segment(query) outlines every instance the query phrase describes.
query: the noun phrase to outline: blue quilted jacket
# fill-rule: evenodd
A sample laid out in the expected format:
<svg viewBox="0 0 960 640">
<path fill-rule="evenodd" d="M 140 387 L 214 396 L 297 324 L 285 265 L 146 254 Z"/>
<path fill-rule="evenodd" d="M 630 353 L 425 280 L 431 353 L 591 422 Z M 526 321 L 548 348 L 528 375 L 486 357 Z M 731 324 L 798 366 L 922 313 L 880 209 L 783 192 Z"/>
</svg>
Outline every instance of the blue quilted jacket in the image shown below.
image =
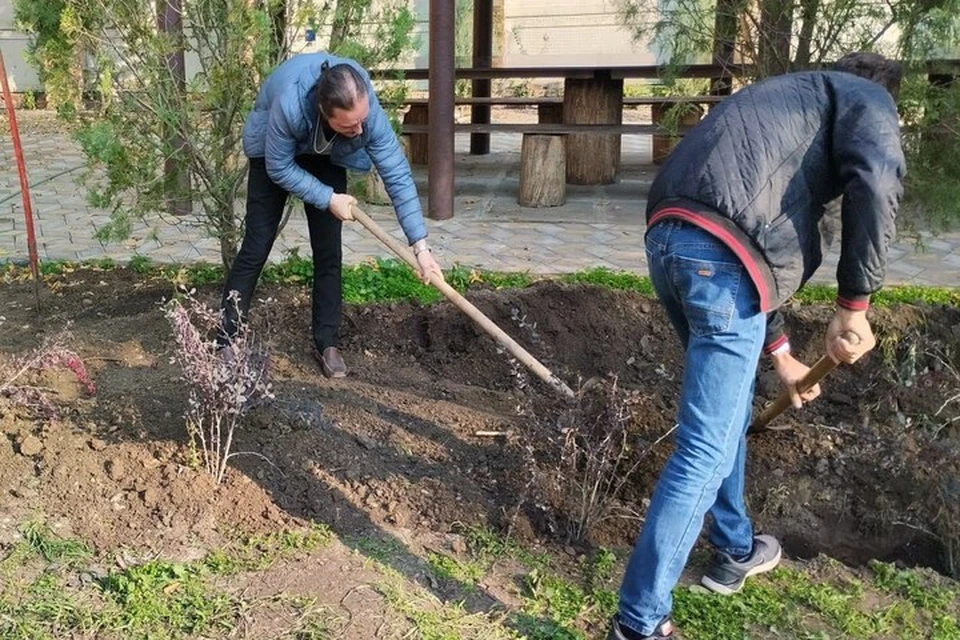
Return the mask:
<svg viewBox="0 0 960 640">
<path fill-rule="evenodd" d="M 347 63 L 359 70 L 367 81 L 370 109 L 362 134 L 352 139 L 339 136 L 332 142 L 331 161 L 336 165 L 365 173 L 376 165 L 397 214 L 398 220 L 410 244 L 427 236 L 422 210 L 409 165 L 385 112 L 377 99 L 368 74 L 354 61 L 323 53 L 297 55 L 280 64 L 266 79 L 246 120 L 243 130 L 243 146 L 245 154 L 251 158 L 264 158 L 268 175 L 277 184 L 304 201 L 321 209 L 328 209 L 333 189 L 311 175 L 295 162 L 295 156 L 313 153 L 311 146 L 319 116 L 315 89 L 324 61 L 332 65 Z"/>
</svg>

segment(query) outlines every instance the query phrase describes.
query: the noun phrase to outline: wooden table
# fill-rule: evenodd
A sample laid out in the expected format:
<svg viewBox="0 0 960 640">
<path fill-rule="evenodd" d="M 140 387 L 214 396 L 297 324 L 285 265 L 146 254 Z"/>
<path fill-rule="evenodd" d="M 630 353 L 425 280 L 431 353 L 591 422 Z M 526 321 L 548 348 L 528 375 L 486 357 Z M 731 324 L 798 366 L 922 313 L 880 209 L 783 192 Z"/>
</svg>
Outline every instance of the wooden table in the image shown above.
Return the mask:
<svg viewBox="0 0 960 640">
<path fill-rule="evenodd" d="M 658 78 L 665 72 L 663 67 L 652 65 L 638 66 L 550 66 L 495 68 L 462 68 L 454 70 L 457 79 L 552 78 L 562 78 L 564 82 L 561 123 L 565 125 L 608 125 L 614 130 L 622 124 L 624 102 L 623 85 L 626 78 Z M 616 181 L 620 166 L 621 135 L 617 133 L 571 133 L 566 137 L 566 180 L 573 184 L 593 185 L 608 184 Z M 421 80 L 429 78 L 429 69 L 407 69 L 398 71 L 378 70 L 370 72 L 373 77 L 387 79 L 399 77 L 410 80 Z M 715 65 L 691 65 L 684 70 L 683 77 L 717 77 L 732 74 Z M 454 101 L 454 96 L 434 96 L 428 102 L 440 99 Z M 664 102 L 677 100 L 673 98 L 663 98 Z M 492 103 L 494 99 L 479 98 Z M 707 100 L 690 100 L 703 103 Z"/>
</svg>

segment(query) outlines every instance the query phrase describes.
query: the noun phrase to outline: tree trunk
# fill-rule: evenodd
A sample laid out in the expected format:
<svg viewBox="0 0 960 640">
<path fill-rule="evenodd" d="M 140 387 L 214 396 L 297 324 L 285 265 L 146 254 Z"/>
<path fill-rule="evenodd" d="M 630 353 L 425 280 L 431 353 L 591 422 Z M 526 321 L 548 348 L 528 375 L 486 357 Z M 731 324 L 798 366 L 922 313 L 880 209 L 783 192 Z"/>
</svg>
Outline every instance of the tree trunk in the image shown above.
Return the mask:
<svg viewBox="0 0 960 640">
<path fill-rule="evenodd" d="M 621 124 L 623 104 L 623 79 L 595 78 L 591 79 L 569 79 L 565 81 L 563 114 L 564 124 Z M 620 165 L 620 150 L 621 136 L 617 134 L 571 134 L 567 136 L 566 147 L 567 181 L 573 184 L 591 185 L 610 184 L 616 181 Z"/>
<path fill-rule="evenodd" d="M 799 68 L 804 68 L 809 65 L 811 57 L 811 47 L 816 18 L 820 3 L 819 0 L 802 0 L 801 5 L 801 13 L 800 17 L 802 22 L 798 36 L 798 43 L 795 61 Z"/>
<path fill-rule="evenodd" d="M 715 18 L 715 26 L 713 52 L 713 63 L 726 70 L 731 70 L 735 62 L 735 55 L 738 30 L 738 20 L 742 5 L 741 0 L 717 0 Z M 711 79 L 710 90 L 710 95 L 729 95 L 732 91 L 732 77 L 719 76 Z"/>
<path fill-rule="evenodd" d="M 790 67 L 790 45 L 793 20 L 792 16 L 793 4 L 788 0 L 760 0 L 761 12 L 761 17 L 759 39 L 759 57 L 758 61 L 761 77 L 765 77 L 782 74 L 788 72 Z"/>
<path fill-rule="evenodd" d="M 520 181 L 518 202 L 523 207 L 546 207 L 563 205 L 565 201 L 565 191 L 566 173 L 564 135 L 546 135 L 524 134 L 522 140 Z"/>
<path fill-rule="evenodd" d="M 220 222 L 218 232 L 222 262 L 226 271 L 229 271 L 237 255 L 239 243 L 239 230 L 233 207 L 233 202 L 229 205 L 223 205 L 219 214 Z"/>
<path fill-rule="evenodd" d="M 185 104 L 185 61 L 183 43 L 182 5 L 180 0 L 157 0 L 156 10 L 158 31 L 166 34 L 175 45 L 173 51 L 166 56 L 166 65 L 167 75 L 164 79 L 163 85 L 170 94 L 169 102 L 179 113 L 179 117 L 186 119 Z M 191 183 L 189 155 L 190 149 L 178 126 L 170 126 L 164 133 L 166 144 L 164 170 L 164 184 L 168 214 L 176 216 L 185 216 L 192 213 Z"/>
</svg>

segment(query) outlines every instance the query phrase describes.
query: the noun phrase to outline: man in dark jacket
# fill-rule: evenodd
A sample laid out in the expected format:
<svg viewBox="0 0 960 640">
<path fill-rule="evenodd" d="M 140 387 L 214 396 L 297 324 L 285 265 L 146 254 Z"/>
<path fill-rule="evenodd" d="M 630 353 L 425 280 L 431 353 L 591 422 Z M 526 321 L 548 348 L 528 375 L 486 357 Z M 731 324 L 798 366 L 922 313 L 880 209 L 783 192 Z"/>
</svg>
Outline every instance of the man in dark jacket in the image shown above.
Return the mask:
<svg viewBox="0 0 960 640">
<path fill-rule="evenodd" d="M 853 363 L 875 346 L 875 340 L 866 316 L 870 295 L 881 287 L 905 170 L 894 96 L 900 80 L 899 65 L 874 54 L 849 54 L 828 71 L 786 74 L 746 87 L 721 103 L 678 145 L 659 172 L 648 196 L 646 250 L 652 282 L 686 350 L 675 448 L 658 481 L 621 588 L 619 611 L 609 634 L 610 640 L 673 637 L 671 592 L 698 537 L 708 510 L 713 518 L 708 537 L 717 552 L 701 583 L 721 595 L 738 592 L 747 577 L 774 568 L 780 560 L 781 546 L 773 536 L 755 535 L 744 502 L 744 467 L 756 369 L 761 352 L 766 352 L 797 407 L 819 395 L 818 387 L 799 395 L 796 385 L 809 369 L 793 358 L 776 309 L 810 278 L 822 261 L 819 225 L 827 204 L 842 196 L 842 228 L 837 307 L 826 333 L 826 351 L 836 362 Z M 849 330 L 861 339 L 857 345 L 841 337 Z"/>
<path fill-rule="evenodd" d="M 397 213 L 399 223 L 418 260 L 420 278 L 428 282 L 430 273 L 443 276 L 427 245 L 427 233 L 415 184 L 407 161 L 386 114 L 377 99 L 367 73 L 354 61 L 323 53 L 297 55 L 278 66 L 265 81 L 243 128 L 243 148 L 250 160 L 244 240 L 225 283 L 223 295 L 224 329 L 228 335 L 236 331 L 237 313 L 247 315 L 255 286 L 278 232 L 279 225 L 289 193 L 299 197 L 305 205 L 314 265 L 312 325 L 317 359 L 327 377 L 346 376 L 346 367 L 338 348 L 341 313 L 342 221 L 352 219 L 351 208 L 357 201 L 346 193 L 346 168 L 365 172 L 376 166 Z M 239 294 L 238 304 L 230 300 L 233 290 Z"/>
</svg>

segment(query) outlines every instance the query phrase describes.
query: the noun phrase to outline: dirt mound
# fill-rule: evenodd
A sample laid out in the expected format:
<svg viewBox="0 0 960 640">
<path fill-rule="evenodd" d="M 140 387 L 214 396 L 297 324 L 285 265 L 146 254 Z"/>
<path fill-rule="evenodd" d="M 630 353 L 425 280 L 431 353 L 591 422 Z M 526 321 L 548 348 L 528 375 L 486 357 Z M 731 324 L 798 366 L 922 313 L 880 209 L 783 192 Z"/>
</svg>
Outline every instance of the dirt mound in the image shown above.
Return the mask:
<svg viewBox="0 0 960 640">
<path fill-rule="evenodd" d="M 273 351 L 277 403 L 256 411 L 233 450 L 240 452 L 225 486 L 216 487 L 193 464 L 182 420 L 187 395 L 171 358 L 172 340 L 158 303 L 173 292 L 170 284 L 121 271 L 76 273 L 44 295 L 44 317 L 32 313 L 32 288 L 23 284 L 2 285 L 6 320 L 0 327 L 1 358 L 28 348 L 72 319 L 73 348 L 85 357 L 99 392 L 68 402 L 62 420 L 43 424 L 2 405 L 0 423 L 8 438 L 0 447 L 0 510 L 25 517 L 38 511 L 104 548 L 130 542 L 180 554 L 236 532 L 270 530 L 299 519 L 320 519 L 344 536 L 377 529 L 427 529 L 442 533 L 468 523 L 509 528 L 513 535 L 567 546 L 590 512 L 589 542 L 622 546 L 631 544 L 651 488 L 669 451 L 682 359 L 680 346 L 657 302 L 636 294 L 546 282 L 524 290 L 471 292 L 471 301 L 573 387 L 587 387 L 580 404 L 570 408 L 513 361 L 453 306 L 403 303 L 347 307 L 342 346 L 352 375 L 341 382 L 322 379 L 310 352 L 308 293 L 300 289 L 263 287 L 254 318 Z M 760 528 L 783 537 L 794 555 L 823 551 L 847 561 L 896 558 L 948 570 L 958 524 L 960 453 L 956 402 L 943 405 L 960 391 L 957 309 L 905 307 L 877 312 L 875 322 L 882 346 L 865 363 L 830 375 L 822 399 L 803 412 L 780 418 L 795 430 L 752 437 L 748 476 L 749 503 Z M 808 363 L 819 357 L 829 308 L 806 307 L 787 311 L 793 342 Z M 598 512 L 575 498 L 590 478 L 606 481 L 607 498 Z M 761 371 L 761 397 L 778 391 Z M 589 452 L 608 461 L 591 463 Z"/>
</svg>

